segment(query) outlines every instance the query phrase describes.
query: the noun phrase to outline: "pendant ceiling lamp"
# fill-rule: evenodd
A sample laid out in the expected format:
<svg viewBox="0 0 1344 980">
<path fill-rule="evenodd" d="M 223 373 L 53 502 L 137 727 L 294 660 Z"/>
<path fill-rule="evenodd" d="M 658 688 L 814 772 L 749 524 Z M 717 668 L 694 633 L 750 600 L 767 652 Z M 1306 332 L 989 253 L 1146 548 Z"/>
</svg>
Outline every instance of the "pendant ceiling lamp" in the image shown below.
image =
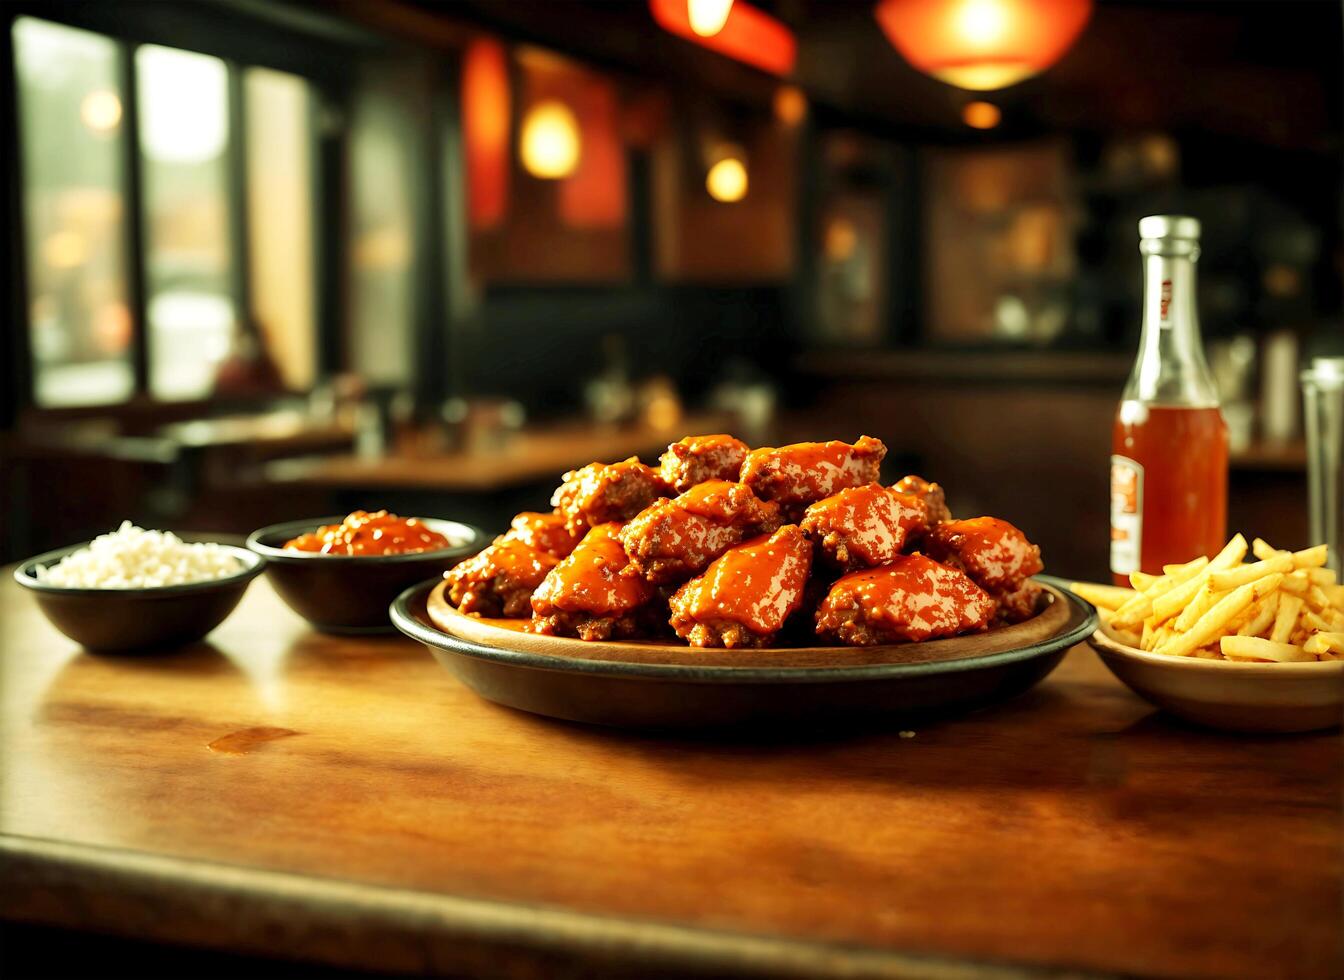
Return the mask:
<svg viewBox="0 0 1344 980">
<path fill-rule="evenodd" d="M 792 72 L 797 56 L 795 36 L 786 25 L 762 10 L 740 0 L 724 3 L 720 0 L 649 0 L 649 7 L 655 21 L 666 31 L 711 50 L 777 76 L 786 76 Z"/>
<path fill-rule="evenodd" d="M 1085 26 L 1092 11 L 1092 0 L 880 0 L 873 13 L 890 42 L 913 67 L 945 82 L 964 89 L 986 91 L 1013 85 L 1046 69 L 1061 58 Z"/>
</svg>

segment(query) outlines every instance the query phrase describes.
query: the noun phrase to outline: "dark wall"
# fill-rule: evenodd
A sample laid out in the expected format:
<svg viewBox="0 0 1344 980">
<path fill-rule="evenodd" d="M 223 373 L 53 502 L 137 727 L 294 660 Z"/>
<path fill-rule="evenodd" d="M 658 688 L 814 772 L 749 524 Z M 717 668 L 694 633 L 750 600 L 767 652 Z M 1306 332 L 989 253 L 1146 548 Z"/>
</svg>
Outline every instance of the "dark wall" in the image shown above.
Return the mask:
<svg viewBox="0 0 1344 980">
<path fill-rule="evenodd" d="M 604 337 L 622 337 L 629 375 L 633 381 L 659 374 L 670 376 L 687 399 L 697 399 L 730 371 L 739 374 L 744 364 L 774 377 L 783 374 L 796 351 L 785 289 L 779 286 L 702 286 L 646 289 L 537 289 L 497 290 L 488 295 L 476 321 L 463 327 L 450 346 L 454 375 L 464 379 L 465 390 L 457 394 L 515 397 L 536 413 L 563 412 L 581 406 L 584 382 L 604 370 Z"/>
</svg>

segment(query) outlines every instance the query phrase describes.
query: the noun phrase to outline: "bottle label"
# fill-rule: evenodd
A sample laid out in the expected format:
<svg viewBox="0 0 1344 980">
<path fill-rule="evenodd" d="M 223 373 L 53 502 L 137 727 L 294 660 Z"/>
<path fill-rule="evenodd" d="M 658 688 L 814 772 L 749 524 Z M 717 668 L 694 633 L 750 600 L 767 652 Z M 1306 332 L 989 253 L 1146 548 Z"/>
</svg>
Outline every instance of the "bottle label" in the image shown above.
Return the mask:
<svg viewBox="0 0 1344 980">
<path fill-rule="evenodd" d="M 1111 540 L 1110 562 L 1112 573 L 1119 575 L 1127 575 L 1140 569 L 1142 536 L 1144 471 L 1142 465 L 1127 457 L 1113 454 L 1111 461 Z"/>
</svg>

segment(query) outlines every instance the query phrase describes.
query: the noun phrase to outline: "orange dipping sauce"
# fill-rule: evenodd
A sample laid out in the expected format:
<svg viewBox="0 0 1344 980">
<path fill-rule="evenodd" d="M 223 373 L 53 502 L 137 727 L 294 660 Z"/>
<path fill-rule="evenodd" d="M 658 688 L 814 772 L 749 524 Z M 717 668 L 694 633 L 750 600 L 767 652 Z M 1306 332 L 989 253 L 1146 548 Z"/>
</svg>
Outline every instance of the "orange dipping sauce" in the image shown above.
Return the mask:
<svg viewBox="0 0 1344 980">
<path fill-rule="evenodd" d="M 372 513 L 360 510 L 350 513 L 341 524 L 320 526 L 316 531 L 301 535 L 287 542 L 283 549 L 346 556 L 374 556 L 416 553 L 450 547 L 452 543 L 446 536 L 430 529 L 416 518 L 401 518 L 383 509 Z"/>
</svg>

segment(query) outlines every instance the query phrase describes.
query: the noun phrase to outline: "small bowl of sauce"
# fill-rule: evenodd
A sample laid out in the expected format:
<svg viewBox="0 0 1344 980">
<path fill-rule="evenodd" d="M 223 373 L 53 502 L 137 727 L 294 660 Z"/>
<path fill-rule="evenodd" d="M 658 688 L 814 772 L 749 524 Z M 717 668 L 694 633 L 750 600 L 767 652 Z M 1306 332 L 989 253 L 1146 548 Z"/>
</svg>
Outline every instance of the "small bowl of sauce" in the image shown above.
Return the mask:
<svg viewBox="0 0 1344 980">
<path fill-rule="evenodd" d="M 358 510 L 348 515 L 338 524 L 321 525 L 316 530 L 301 534 L 285 543 L 284 550 L 347 556 L 378 556 L 412 554 L 453 548 L 453 542 L 449 535 L 433 529 L 419 518 L 402 518 L 385 510 L 373 512 Z"/>
<path fill-rule="evenodd" d="M 266 576 L 286 604 L 321 631 L 341 633 L 392 632 L 387 608 L 401 591 L 423 580 L 436 577 L 488 543 L 486 534 L 476 527 L 458 522 L 424 517 L 401 517 L 384 510 L 370 512 L 358 509 L 347 516 L 288 522 L 262 528 L 249 535 L 247 547 L 266 559 Z"/>
</svg>

